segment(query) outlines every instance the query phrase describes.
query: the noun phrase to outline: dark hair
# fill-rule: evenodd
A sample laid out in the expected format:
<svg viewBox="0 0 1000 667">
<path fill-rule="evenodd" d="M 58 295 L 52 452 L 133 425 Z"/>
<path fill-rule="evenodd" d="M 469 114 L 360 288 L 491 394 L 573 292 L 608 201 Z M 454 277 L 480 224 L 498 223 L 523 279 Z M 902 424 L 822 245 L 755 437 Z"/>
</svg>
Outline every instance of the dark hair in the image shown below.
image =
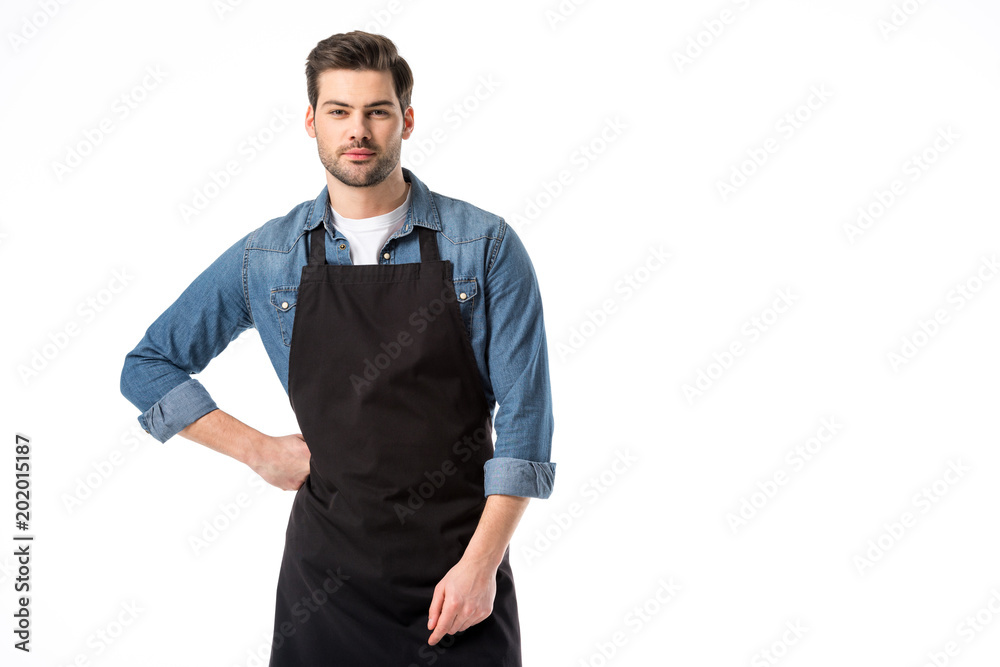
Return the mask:
<svg viewBox="0 0 1000 667">
<path fill-rule="evenodd" d="M 390 39 L 382 35 L 356 30 L 346 33 L 338 33 L 318 42 L 308 56 L 306 63 L 307 92 L 310 105 L 315 113 L 318 100 L 318 79 L 321 72 L 332 69 L 391 71 L 396 95 L 400 103 L 401 112 L 405 113 L 410 104 L 413 85 L 413 77 L 409 65 L 398 53 L 395 45 Z"/>
</svg>

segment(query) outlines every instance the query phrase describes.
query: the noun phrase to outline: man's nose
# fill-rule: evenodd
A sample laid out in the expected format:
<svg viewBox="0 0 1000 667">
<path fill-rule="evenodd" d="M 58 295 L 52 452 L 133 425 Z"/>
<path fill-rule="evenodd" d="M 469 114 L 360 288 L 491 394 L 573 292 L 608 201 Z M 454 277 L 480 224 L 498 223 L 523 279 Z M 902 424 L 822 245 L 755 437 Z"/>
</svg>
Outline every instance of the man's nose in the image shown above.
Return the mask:
<svg viewBox="0 0 1000 667">
<path fill-rule="evenodd" d="M 369 129 L 367 123 L 363 121 L 355 122 L 351 130 L 351 140 L 364 140 L 370 137 Z"/>
</svg>

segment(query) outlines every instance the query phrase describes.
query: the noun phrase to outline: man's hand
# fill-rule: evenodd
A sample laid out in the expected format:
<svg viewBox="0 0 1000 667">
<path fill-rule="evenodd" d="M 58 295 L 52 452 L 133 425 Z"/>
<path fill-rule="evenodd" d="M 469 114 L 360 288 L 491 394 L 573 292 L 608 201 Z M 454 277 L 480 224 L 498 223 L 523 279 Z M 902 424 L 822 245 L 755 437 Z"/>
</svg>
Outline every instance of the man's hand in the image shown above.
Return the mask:
<svg viewBox="0 0 1000 667">
<path fill-rule="evenodd" d="M 443 638 L 445 634 L 454 634 L 486 619 L 492 613 L 496 590 L 496 575 L 498 566 L 493 566 L 485 561 L 464 557 L 449 570 L 435 588 L 429 612 L 428 629 L 433 631 L 428 641 L 428 645 L 434 645 Z"/>
<path fill-rule="evenodd" d="M 255 443 L 254 452 L 247 464 L 267 482 L 283 490 L 298 490 L 310 472 L 310 451 L 301 434 L 294 434 L 280 437 L 264 436 Z"/>
<path fill-rule="evenodd" d="M 486 619 L 492 613 L 496 592 L 496 576 L 516 526 L 531 498 L 491 493 L 487 498 L 479 523 L 460 561 L 448 571 L 435 588 L 429 611 L 428 629 L 433 631 L 427 643 L 434 646 L 445 634 L 454 634 Z"/>
</svg>

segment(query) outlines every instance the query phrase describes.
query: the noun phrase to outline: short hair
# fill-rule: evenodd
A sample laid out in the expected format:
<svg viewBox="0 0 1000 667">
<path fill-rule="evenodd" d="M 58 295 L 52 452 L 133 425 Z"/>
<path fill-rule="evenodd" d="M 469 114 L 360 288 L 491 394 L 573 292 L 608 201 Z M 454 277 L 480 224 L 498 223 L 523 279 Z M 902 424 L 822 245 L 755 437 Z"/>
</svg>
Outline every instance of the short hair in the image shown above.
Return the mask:
<svg viewBox="0 0 1000 667">
<path fill-rule="evenodd" d="M 307 96 L 315 114 L 318 101 L 318 81 L 320 73 L 332 69 L 339 69 L 387 71 L 391 72 L 395 91 L 403 114 L 410 105 L 413 85 L 412 72 L 407 62 L 399 55 L 395 45 L 390 39 L 382 35 L 356 30 L 350 32 L 335 34 L 318 42 L 308 56 L 306 62 Z"/>
</svg>

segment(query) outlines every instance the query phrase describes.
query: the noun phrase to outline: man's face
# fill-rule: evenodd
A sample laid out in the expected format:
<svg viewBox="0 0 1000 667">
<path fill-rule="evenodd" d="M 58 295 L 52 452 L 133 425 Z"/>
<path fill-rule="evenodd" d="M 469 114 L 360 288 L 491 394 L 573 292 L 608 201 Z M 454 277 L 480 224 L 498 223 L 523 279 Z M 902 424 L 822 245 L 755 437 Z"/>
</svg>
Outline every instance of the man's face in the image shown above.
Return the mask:
<svg viewBox="0 0 1000 667">
<path fill-rule="evenodd" d="M 329 173 L 344 184 L 355 187 L 367 187 L 377 185 L 387 178 L 399 163 L 402 139 L 408 137 L 412 127 L 412 109 L 408 109 L 405 117 L 401 112 L 389 72 L 334 69 L 322 72 L 318 77 L 319 91 L 316 109 L 307 111 L 306 125 L 309 136 L 316 138 L 320 160 Z"/>
</svg>

